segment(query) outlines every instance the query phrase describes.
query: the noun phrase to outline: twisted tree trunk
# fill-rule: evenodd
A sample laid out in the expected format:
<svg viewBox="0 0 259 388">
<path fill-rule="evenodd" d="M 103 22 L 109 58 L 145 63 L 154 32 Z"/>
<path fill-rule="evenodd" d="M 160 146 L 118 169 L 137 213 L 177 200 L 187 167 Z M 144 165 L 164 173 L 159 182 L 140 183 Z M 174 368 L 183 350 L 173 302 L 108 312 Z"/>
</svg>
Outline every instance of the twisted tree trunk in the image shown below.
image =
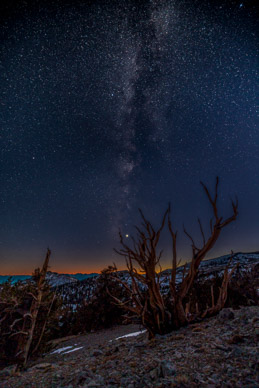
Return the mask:
<svg viewBox="0 0 259 388">
<path fill-rule="evenodd" d="M 156 231 L 140 210 L 142 221 L 142 229 L 136 226 L 137 234 L 137 241 L 132 237 L 133 246 L 132 248 L 124 242 L 121 232 L 119 233 L 121 246 L 121 249 L 115 251 L 119 254 L 125 257 L 128 270 L 132 283 L 131 287 L 125 282 L 115 275 L 114 276 L 124 287 L 127 291 L 130 299 L 126 303 L 114 298 L 121 307 L 139 317 L 149 333 L 151 339 L 156 333 L 163 334 L 172 330 L 177 329 L 185 325 L 193 319 L 195 319 L 188 314 L 189 306 L 184 306 L 183 302 L 190 290 L 197 275 L 200 264 L 215 244 L 223 228 L 235 220 L 237 216 L 238 201 L 232 201 L 232 208 L 233 212 L 231 216 L 223 221 L 223 216 L 218 216 L 217 202 L 218 196 L 218 186 L 219 180 L 217 176 L 214 197 L 214 199 L 205 185 L 201 182 L 207 197 L 213 209 L 214 221 L 210 220 L 210 235 L 206 241 L 201 221 L 198 219 L 199 226 L 203 242 L 203 246 L 199 249 L 190 234 L 184 228 L 184 232 L 191 241 L 192 245 L 192 256 L 188 272 L 184 266 L 182 282 L 178 286 L 176 283 L 176 269 L 180 262 L 177 262 L 177 257 L 176 242 L 177 232 L 173 231 L 170 215 L 170 204 L 164 215 L 160 228 Z M 173 255 L 172 262 L 171 278 L 169 283 L 170 287 L 170 295 L 171 303 L 167 304 L 164 296 L 161 292 L 160 276 L 161 272 L 160 260 L 162 255 L 162 251 L 157 252 L 157 247 L 161 233 L 165 226 L 166 218 L 168 222 L 168 228 L 172 238 L 172 251 Z M 229 274 L 226 268 L 221 288 L 220 295 L 215 305 L 213 296 L 213 305 L 204 312 L 197 312 L 196 316 L 202 317 L 214 314 L 223 308 L 226 300 L 228 283 L 233 270 Z M 110 267 L 111 271 L 116 271 L 116 266 Z M 157 267 L 160 267 L 160 272 L 157 272 Z M 145 290 L 140 289 L 140 284 Z"/>
<path fill-rule="evenodd" d="M 25 367 L 27 363 L 30 351 L 36 325 L 38 313 L 42 303 L 42 300 L 44 292 L 44 288 L 46 279 L 46 275 L 48 267 L 51 252 L 48 248 L 47 252 L 42 268 L 38 275 L 38 279 L 36 280 L 37 284 L 37 291 L 36 295 L 33 295 L 33 298 L 30 310 L 31 325 L 28 331 L 28 335 L 26 344 L 24 350 L 24 359 L 23 366 Z"/>
</svg>

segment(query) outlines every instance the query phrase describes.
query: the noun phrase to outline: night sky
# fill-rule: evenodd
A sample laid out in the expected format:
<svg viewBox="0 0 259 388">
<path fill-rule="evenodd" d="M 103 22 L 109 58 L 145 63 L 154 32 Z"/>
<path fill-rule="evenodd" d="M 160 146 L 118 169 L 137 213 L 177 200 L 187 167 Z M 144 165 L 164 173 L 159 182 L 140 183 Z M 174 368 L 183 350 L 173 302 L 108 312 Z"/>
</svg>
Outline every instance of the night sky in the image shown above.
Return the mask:
<svg viewBox="0 0 259 388">
<path fill-rule="evenodd" d="M 124 267 L 124 260 L 113 252 L 113 247 L 118 247 L 118 228 L 125 235 L 134 233 L 134 225 L 139 223 L 138 207 L 158 227 L 169 200 L 172 205 L 172 223 L 179 230 L 178 253 L 185 260 L 191 257 L 190 242 L 182 232 L 183 222 L 190 233 L 199 239 L 198 215 L 207 227 L 211 213 L 200 180 L 213 189 L 216 176 L 220 177 L 220 210 L 226 217 L 232 213 L 230 197 L 237 195 L 239 199 L 239 215 L 237 221 L 226 228 L 209 257 L 214 257 L 234 251 L 259 251 L 259 132 L 256 114 L 256 54 L 257 46 L 255 6 L 249 1 L 135 1 L 37 1 L 2 1 L 1 14 L 0 94 L 1 98 L 0 179 L 0 274 L 31 273 L 34 268 L 41 264 L 48 246 L 52 249 L 51 270 L 70 273 L 99 271 L 115 261 L 120 269 Z M 170 238 L 165 229 L 161 244 L 164 248 L 163 268 L 170 264 L 171 256 Z"/>
</svg>

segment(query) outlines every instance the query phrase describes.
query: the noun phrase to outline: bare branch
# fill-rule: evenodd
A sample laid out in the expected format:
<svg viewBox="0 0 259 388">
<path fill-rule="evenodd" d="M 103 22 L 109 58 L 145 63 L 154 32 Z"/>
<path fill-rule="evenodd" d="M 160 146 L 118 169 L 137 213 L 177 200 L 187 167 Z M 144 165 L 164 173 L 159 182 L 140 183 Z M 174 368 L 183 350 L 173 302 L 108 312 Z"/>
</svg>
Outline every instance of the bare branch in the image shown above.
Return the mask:
<svg viewBox="0 0 259 388">
<path fill-rule="evenodd" d="M 196 247 L 195 243 L 192 237 L 186 230 L 184 226 L 183 227 L 184 233 L 185 233 L 187 237 L 191 240 L 192 244 L 193 255 L 194 254 L 195 256 L 196 251 L 200 251 L 199 247 L 198 249 L 197 246 Z"/>
<path fill-rule="evenodd" d="M 23 335 L 28 335 L 28 332 L 23 331 L 19 331 L 17 332 L 16 332 L 10 335 L 10 337 L 14 337 L 13 336 L 22 334 Z"/>
<path fill-rule="evenodd" d="M 201 222 L 199 218 L 198 217 L 198 221 L 200 228 L 200 230 L 202 235 L 203 241 L 203 245 L 205 245 L 206 241 L 205 242 L 205 237 Z"/>
<path fill-rule="evenodd" d="M 219 215 L 218 208 L 218 195 L 219 179 L 217 176 L 213 195 L 202 181 L 201 184 L 212 208 L 213 213 L 213 217 L 210 221 L 210 234 L 208 238 L 205 235 L 201 220 L 198 218 L 199 227 L 202 238 L 202 243 L 200 248 L 196 245 L 192 236 L 183 228 L 185 235 L 190 239 L 192 248 L 192 257 L 190 263 L 187 268 L 187 263 L 183 266 L 182 279 L 181 284 L 176 284 L 176 270 L 180 263 L 177 260 L 177 251 L 176 247 L 177 237 L 177 232 L 174 232 L 170 216 L 171 210 L 170 203 L 163 216 L 160 227 L 156 230 L 144 215 L 141 209 L 139 209 L 142 221 L 140 228 L 136 226 L 137 235 L 136 239 L 132 238 L 132 247 L 128 246 L 124 241 L 121 232 L 119 233 L 121 249 L 115 251 L 120 255 L 125 257 L 129 275 L 131 279 L 131 284 L 128 284 L 120 279 L 116 278 L 123 286 L 126 290 L 132 303 L 131 306 L 123 301 L 116 300 L 123 308 L 127 308 L 131 313 L 135 314 L 140 318 L 147 329 L 151 338 L 157 333 L 165 333 L 171 328 L 178 328 L 190 321 L 190 305 L 183 306 L 183 301 L 192 287 L 194 280 L 197 276 L 200 264 L 215 244 L 223 228 L 236 219 L 238 212 L 238 200 L 232 201 L 232 215 L 228 218 L 224 219 Z M 162 269 L 160 262 L 162 255 L 162 250 L 157 253 L 157 245 L 159 241 L 161 233 L 165 225 L 167 219 L 168 228 L 172 241 L 172 263 L 171 274 L 169 283 L 170 289 L 170 297 L 167 299 L 161 291 L 161 285 L 163 282 L 161 275 Z M 224 275 L 219 298 L 215 304 L 213 286 L 211 289 L 211 301 L 212 307 L 205 310 L 205 315 L 209 314 L 224 305 L 226 298 L 226 292 L 230 274 L 226 271 Z M 196 315 L 204 314 L 197 305 Z M 161 272 L 156 272 L 158 267 Z M 139 286 L 142 284 L 143 289 Z"/>
</svg>

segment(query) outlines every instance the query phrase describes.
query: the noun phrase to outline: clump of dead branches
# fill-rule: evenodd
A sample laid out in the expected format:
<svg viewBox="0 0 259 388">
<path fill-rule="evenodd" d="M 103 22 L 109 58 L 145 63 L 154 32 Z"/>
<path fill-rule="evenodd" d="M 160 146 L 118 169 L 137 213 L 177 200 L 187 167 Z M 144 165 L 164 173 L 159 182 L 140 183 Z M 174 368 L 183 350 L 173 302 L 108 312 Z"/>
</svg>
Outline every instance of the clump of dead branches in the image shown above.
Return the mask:
<svg viewBox="0 0 259 388">
<path fill-rule="evenodd" d="M 232 213 L 229 217 L 224 219 L 218 212 L 218 188 L 219 180 L 217 176 L 214 195 L 213 197 L 207 187 L 201 182 L 203 188 L 213 211 L 213 217 L 210 221 L 210 233 L 207 239 L 201 222 L 198 218 L 198 223 L 203 242 L 202 247 L 198 247 L 191 235 L 184 228 L 184 232 L 191 242 L 192 254 L 190 265 L 184 267 L 181 282 L 176 282 L 177 267 L 179 263 L 177 256 L 177 232 L 172 228 L 170 204 L 163 217 L 161 225 L 156 231 L 140 209 L 142 221 L 141 227 L 136 227 L 137 238 L 132 237 L 132 246 L 127 245 L 121 233 L 119 233 L 121 248 L 115 252 L 125 257 L 130 279 L 130 283 L 116 276 L 116 265 L 109 269 L 114 272 L 114 276 L 127 292 L 129 298 L 125 301 L 115 297 L 113 298 L 120 307 L 141 319 L 142 324 L 148 329 L 150 339 L 156 334 L 164 334 L 181 327 L 192 321 L 214 315 L 222 309 L 226 301 L 228 284 L 234 269 L 226 268 L 224 274 L 222 282 L 215 300 L 213 288 L 211 290 L 211 302 L 206 309 L 202 311 L 196 310 L 195 314 L 191 313 L 191 308 L 188 296 L 198 273 L 200 264 L 214 245 L 225 227 L 235 220 L 238 214 L 238 200 L 232 201 Z M 161 291 L 162 284 L 160 266 L 162 251 L 158 251 L 158 245 L 161 235 L 166 223 L 172 240 L 172 265 L 170 279 L 170 291 L 169 296 L 165 296 Z"/>
<path fill-rule="evenodd" d="M 51 251 L 48 249 L 42 268 L 37 270 L 33 273 L 32 280 L 26 283 L 20 282 L 12 285 L 11 280 L 2 286 L 0 293 L 0 360 L 2 364 L 15 363 L 25 367 L 30 356 L 38 351 L 47 328 L 47 325 L 52 314 L 53 308 L 57 301 L 55 293 L 51 291 L 46 281 L 46 277 Z"/>
</svg>

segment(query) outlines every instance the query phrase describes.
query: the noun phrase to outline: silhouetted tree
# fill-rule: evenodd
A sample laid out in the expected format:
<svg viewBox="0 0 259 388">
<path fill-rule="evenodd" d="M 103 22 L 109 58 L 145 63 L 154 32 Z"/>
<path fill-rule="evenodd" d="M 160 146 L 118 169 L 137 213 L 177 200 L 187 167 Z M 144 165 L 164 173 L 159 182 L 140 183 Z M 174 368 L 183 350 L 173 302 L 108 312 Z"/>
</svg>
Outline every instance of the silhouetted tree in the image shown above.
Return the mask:
<svg viewBox="0 0 259 388">
<path fill-rule="evenodd" d="M 198 222 L 203 242 L 202 248 L 198 248 L 192 237 L 184 227 L 184 232 L 191 241 L 192 247 L 192 256 L 189 268 L 185 265 L 180 285 L 176 281 L 176 272 L 178 264 L 176 244 L 177 234 L 173 229 L 170 214 L 170 204 L 164 215 L 161 225 L 157 231 L 145 217 L 139 209 L 142 220 L 142 228 L 136 227 L 137 233 L 137 238 L 132 238 L 132 246 L 127 245 L 119 232 L 121 249 L 115 251 L 125 258 L 130 279 L 130 283 L 121 279 L 114 273 L 114 277 L 121 284 L 127 292 L 129 297 L 127 303 L 114 295 L 114 299 L 120 307 L 140 318 L 143 324 L 148 329 L 150 339 L 157 333 L 163 334 L 180 327 L 195 319 L 213 315 L 222 309 L 226 301 L 228 284 L 234 268 L 230 271 L 226 268 L 216 301 L 211 288 L 211 306 L 202 311 L 197 310 L 195 315 L 190 313 L 190 306 L 186 299 L 197 275 L 200 263 L 215 244 L 224 227 L 236 220 L 238 212 L 238 201 L 232 201 L 232 215 L 224 220 L 218 213 L 217 201 L 218 197 L 218 186 L 219 180 L 217 176 L 214 197 L 210 193 L 206 186 L 201 182 L 212 209 L 214 218 L 210 220 L 210 236 L 206 239 L 201 222 L 198 218 Z M 170 280 L 170 297 L 166 298 L 161 291 L 161 269 L 160 262 L 162 251 L 158 252 L 157 248 L 162 231 L 166 222 L 172 239 L 172 266 Z M 111 270 L 116 271 L 116 265 Z M 156 271 L 159 266 L 160 272 Z"/>
<path fill-rule="evenodd" d="M 21 364 L 25 367 L 28 361 L 29 356 L 37 351 L 47 330 L 47 325 L 55 305 L 56 310 L 56 295 L 51 291 L 49 286 L 46 281 L 46 275 L 51 251 L 48 249 L 43 265 L 41 270 L 37 269 L 33 274 L 32 279 L 26 283 L 19 282 L 14 285 L 11 284 L 11 280 L 4 284 L 0 292 L 0 358 L 6 362 Z"/>
<path fill-rule="evenodd" d="M 101 272 L 100 276 L 96 280 L 97 284 L 93 295 L 79 307 L 75 315 L 73 327 L 73 332 L 81 332 L 95 330 L 110 327 L 116 324 L 120 324 L 124 321 L 123 312 L 120 307 L 115 304 L 111 294 L 123 300 L 126 296 L 124 289 L 114 279 L 108 267 Z"/>
</svg>

